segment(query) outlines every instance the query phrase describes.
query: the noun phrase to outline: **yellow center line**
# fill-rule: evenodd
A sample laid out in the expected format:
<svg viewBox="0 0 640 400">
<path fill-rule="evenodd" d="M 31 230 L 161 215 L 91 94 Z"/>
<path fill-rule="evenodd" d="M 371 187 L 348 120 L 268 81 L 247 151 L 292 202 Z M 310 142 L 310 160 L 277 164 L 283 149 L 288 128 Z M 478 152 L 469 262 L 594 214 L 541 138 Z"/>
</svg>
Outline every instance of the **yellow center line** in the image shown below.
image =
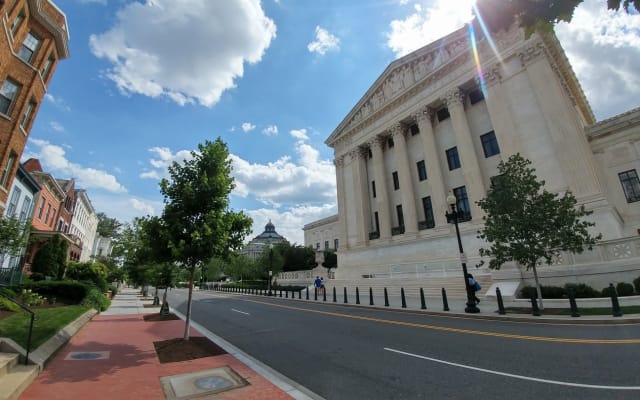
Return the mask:
<svg viewBox="0 0 640 400">
<path fill-rule="evenodd" d="M 524 340 L 548 342 L 591 344 L 640 344 L 640 339 L 589 339 L 567 338 L 561 338 L 534 336 L 511 334 L 456 328 L 392 320 L 377 318 L 344 314 L 336 312 L 325 311 L 302 308 L 246 299 L 244 301 L 292 310 L 320 314 L 342 318 L 346 318 L 381 323 L 425 329 L 465 334 L 480 335 L 484 336 L 506 338 L 518 340 Z"/>
</svg>

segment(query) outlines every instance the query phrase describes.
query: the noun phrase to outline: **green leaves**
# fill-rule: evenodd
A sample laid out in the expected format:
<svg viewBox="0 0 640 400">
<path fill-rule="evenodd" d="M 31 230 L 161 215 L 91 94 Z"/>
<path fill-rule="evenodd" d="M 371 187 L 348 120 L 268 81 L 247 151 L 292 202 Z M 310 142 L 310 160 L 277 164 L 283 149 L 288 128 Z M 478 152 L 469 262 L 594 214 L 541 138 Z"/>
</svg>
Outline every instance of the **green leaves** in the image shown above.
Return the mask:
<svg viewBox="0 0 640 400">
<path fill-rule="evenodd" d="M 550 264 L 559 251 L 581 252 L 586 248 L 590 249 L 602 235 L 591 236 L 588 229 L 596 224 L 582 219 L 592 213 L 582 206 L 576 207 L 577 202 L 572 193 L 567 192 L 562 195 L 551 193 L 543 189 L 544 181 L 537 181 L 534 169 L 530 167 L 531 162 L 517 154 L 512 156 L 505 162 L 501 162 L 498 167 L 500 175 L 495 178 L 486 198 L 477 203 L 486 212 L 484 229 L 480 231 L 478 237 L 488 242 L 491 247 L 479 249 L 482 257 L 492 257 L 488 267 L 497 269 L 507 262 L 514 261 L 529 268 L 534 267 L 541 259 Z"/>
</svg>

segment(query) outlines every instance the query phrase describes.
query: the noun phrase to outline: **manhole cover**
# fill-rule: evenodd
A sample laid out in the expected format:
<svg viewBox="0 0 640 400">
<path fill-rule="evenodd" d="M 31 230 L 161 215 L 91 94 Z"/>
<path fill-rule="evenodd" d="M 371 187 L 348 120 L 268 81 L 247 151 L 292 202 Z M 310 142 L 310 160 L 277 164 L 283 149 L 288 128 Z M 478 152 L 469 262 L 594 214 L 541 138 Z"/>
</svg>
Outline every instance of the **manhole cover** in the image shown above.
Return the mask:
<svg viewBox="0 0 640 400">
<path fill-rule="evenodd" d="M 178 400 L 189 399 L 206 395 L 214 394 L 246 386 L 249 383 L 228 366 L 221 367 L 192 373 L 164 377 L 160 378 L 166 400 Z"/>
<path fill-rule="evenodd" d="M 110 351 L 103 351 L 101 352 L 70 352 L 64 360 L 90 360 L 109 359 Z"/>
</svg>

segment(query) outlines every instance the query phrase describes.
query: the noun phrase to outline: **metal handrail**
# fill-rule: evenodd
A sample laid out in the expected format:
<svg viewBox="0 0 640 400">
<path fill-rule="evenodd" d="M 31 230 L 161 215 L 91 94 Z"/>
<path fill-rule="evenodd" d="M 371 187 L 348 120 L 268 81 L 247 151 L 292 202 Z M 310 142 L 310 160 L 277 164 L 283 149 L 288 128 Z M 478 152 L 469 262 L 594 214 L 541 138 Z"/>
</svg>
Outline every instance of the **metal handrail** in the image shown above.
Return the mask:
<svg viewBox="0 0 640 400">
<path fill-rule="evenodd" d="M 0 296 L 7 298 L 8 300 L 17 305 L 25 311 L 31 314 L 30 318 L 30 322 L 28 335 L 27 342 L 26 353 L 24 365 L 28 365 L 28 358 L 30 351 L 32 335 L 33 325 L 35 318 L 35 312 L 28 308 L 28 307 L 9 296 L 6 295 L 0 292 Z"/>
</svg>

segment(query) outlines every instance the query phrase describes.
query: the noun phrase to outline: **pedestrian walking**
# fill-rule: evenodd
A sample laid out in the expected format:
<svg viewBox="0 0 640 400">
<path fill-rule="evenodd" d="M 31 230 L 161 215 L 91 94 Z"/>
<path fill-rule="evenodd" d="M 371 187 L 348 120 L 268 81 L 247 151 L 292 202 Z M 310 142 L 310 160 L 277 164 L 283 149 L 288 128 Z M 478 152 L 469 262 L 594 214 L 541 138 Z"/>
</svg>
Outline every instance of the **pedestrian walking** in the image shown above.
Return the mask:
<svg viewBox="0 0 640 400">
<path fill-rule="evenodd" d="M 480 300 L 475 293 L 481 290 L 481 285 L 476 281 L 471 273 L 467 273 L 468 279 L 468 281 L 469 287 L 474 299 L 475 303 L 478 304 L 480 303 Z"/>
</svg>

